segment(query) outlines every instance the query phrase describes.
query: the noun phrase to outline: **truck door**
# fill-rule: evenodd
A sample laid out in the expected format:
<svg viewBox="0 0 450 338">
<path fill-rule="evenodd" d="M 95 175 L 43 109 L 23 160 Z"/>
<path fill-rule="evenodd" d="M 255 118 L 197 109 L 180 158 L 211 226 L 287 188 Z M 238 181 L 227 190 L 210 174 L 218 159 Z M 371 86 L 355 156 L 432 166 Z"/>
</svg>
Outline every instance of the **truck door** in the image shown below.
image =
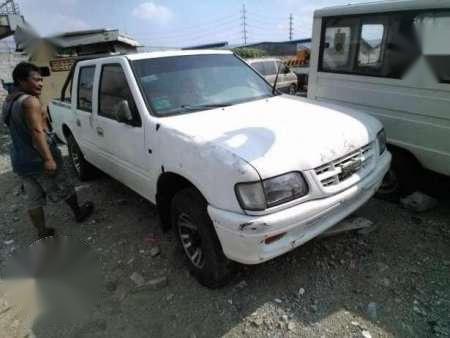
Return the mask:
<svg viewBox="0 0 450 338">
<path fill-rule="evenodd" d="M 140 193 L 148 178 L 147 154 L 145 150 L 145 134 L 142 119 L 135 103 L 124 68 L 127 64 L 120 60 L 115 63 L 105 63 L 100 66 L 100 75 L 98 89 L 98 109 L 95 124 L 95 131 L 96 143 L 102 156 L 106 161 L 108 167 L 103 170 L 126 184 Z"/>
<path fill-rule="evenodd" d="M 83 153 L 88 160 L 89 161 L 93 161 L 96 148 L 95 143 L 95 138 L 93 114 L 94 102 L 94 83 L 96 67 L 95 65 L 89 65 L 85 66 L 80 66 L 75 83 L 77 84 L 73 89 L 72 97 L 76 97 L 76 100 L 72 100 L 75 114 L 75 125 L 72 131 Z"/>
</svg>

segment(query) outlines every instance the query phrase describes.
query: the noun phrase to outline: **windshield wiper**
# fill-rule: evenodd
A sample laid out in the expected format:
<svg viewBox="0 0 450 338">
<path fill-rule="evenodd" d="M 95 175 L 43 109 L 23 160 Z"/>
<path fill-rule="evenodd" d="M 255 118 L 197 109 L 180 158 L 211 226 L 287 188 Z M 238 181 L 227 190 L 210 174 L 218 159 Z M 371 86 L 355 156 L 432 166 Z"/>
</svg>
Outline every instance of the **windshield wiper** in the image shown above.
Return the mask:
<svg viewBox="0 0 450 338">
<path fill-rule="evenodd" d="M 222 103 L 224 104 L 212 104 L 194 105 L 183 105 L 179 107 L 180 110 L 185 111 L 196 111 L 200 110 L 217 108 L 226 107 L 230 106 L 232 104 L 228 104 Z"/>
<path fill-rule="evenodd" d="M 282 68 L 280 63 L 278 66 L 278 67 L 274 83 L 272 89 L 272 94 L 274 95 L 278 95 L 279 93 L 279 92 L 276 87 L 277 85 L 278 80 L 281 68 Z"/>
</svg>

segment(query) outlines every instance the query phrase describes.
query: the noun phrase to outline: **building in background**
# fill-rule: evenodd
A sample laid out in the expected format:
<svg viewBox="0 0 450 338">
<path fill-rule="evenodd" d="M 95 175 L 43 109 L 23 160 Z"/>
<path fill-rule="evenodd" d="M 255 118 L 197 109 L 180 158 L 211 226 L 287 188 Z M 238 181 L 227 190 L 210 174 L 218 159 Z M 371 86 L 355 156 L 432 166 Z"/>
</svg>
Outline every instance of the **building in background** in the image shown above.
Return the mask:
<svg viewBox="0 0 450 338">
<path fill-rule="evenodd" d="M 259 49 L 265 52 L 270 56 L 281 57 L 285 58 L 286 57 L 291 57 L 297 54 L 301 50 L 305 49 L 309 49 L 311 45 L 311 39 L 297 39 L 299 40 L 294 40 L 275 42 L 260 42 L 256 43 L 248 44 L 244 46 L 238 46 L 241 47 L 252 48 Z"/>
<path fill-rule="evenodd" d="M 44 90 L 41 96 L 42 103 L 46 106 L 50 100 L 60 96 L 61 89 L 74 62 L 78 59 L 96 55 L 109 55 L 131 53 L 135 53 L 141 45 L 137 41 L 130 37 L 121 33 L 116 29 L 98 29 L 96 30 L 90 30 L 70 32 L 50 37 L 37 40 L 30 44 L 24 48 L 25 52 L 29 55 L 29 61 L 44 69 L 49 76 L 44 78 Z"/>
</svg>

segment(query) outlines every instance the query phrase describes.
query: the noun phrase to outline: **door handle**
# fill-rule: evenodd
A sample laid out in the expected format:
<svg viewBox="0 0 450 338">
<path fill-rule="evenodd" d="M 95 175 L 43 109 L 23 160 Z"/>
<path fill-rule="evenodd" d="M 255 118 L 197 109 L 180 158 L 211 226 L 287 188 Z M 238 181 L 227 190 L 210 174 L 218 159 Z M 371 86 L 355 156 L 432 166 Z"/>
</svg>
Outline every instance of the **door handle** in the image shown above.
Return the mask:
<svg viewBox="0 0 450 338">
<path fill-rule="evenodd" d="M 81 123 L 80 119 L 76 119 L 76 125 L 79 127 L 81 127 Z"/>
<path fill-rule="evenodd" d="M 97 133 L 99 136 L 103 136 L 104 134 L 103 128 L 99 127 L 96 128 Z"/>
</svg>

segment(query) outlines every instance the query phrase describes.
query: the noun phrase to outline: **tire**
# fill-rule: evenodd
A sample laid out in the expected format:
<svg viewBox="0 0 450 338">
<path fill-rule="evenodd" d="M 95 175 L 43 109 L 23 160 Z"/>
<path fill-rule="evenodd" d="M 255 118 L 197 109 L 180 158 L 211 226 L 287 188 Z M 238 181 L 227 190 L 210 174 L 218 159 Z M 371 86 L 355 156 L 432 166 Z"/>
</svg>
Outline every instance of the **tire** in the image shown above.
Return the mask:
<svg viewBox="0 0 450 338">
<path fill-rule="evenodd" d="M 414 192 L 421 188 L 421 181 L 423 174 L 423 169 L 415 158 L 414 156 L 403 150 L 396 149 L 390 149 L 392 156 L 392 161 L 390 170 L 385 176 L 382 184 L 376 195 L 380 198 L 391 201 L 397 201 L 401 198 Z"/>
<path fill-rule="evenodd" d="M 291 84 L 288 89 L 288 94 L 291 95 L 296 95 L 297 91 L 297 86 L 295 84 Z"/>
<path fill-rule="evenodd" d="M 207 213 L 207 202 L 195 188 L 187 188 L 178 192 L 172 200 L 171 209 L 171 222 L 180 246 L 184 252 L 190 272 L 202 285 L 212 289 L 221 287 L 225 285 L 230 281 L 233 271 L 233 263 L 226 258 L 223 251 L 213 225 Z"/>
<path fill-rule="evenodd" d="M 86 181 L 95 177 L 97 173 L 96 168 L 92 166 L 89 162 L 86 161 L 74 137 L 71 134 L 67 136 L 67 143 L 70 162 L 75 172 L 81 181 Z"/>
</svg>

